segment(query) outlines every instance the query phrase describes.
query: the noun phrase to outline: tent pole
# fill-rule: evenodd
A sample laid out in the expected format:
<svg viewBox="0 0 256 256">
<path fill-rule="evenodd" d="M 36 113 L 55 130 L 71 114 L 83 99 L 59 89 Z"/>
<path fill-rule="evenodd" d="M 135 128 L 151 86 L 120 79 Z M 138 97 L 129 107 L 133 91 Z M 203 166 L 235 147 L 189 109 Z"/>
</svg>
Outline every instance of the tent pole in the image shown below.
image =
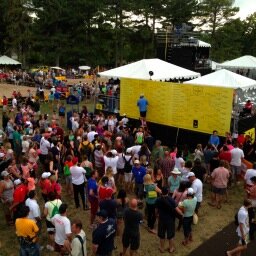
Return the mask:
<svg viewBox="0 0 256 256">
<path fill-rule="evenodd" d="M 179 133 L 179 128 L 177 129 L 176 138 L 176 145 L 177 145 Z"/>
</svg>

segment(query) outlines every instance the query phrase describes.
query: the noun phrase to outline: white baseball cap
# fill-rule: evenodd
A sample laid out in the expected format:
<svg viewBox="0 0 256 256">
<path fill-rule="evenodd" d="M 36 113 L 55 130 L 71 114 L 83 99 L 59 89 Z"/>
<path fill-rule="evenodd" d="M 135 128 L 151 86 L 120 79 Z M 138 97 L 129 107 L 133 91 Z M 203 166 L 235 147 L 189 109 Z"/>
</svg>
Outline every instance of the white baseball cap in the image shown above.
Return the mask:
<svg viewBox="0 0 256 256">
<path fill-rule="evenodd" d="M 188 188 L 187 194 L 190 195 L 194 195 L 194 191 L 193 188 Z"/>
<path fill-rule="evenodd" d="M 114 155 L 117 155 L 117 151 L 114 149 L 112 151 L 111 149 L 111 153 Z"/>
<path fill-rule="evenodd" d="M 0 158 L 2 158 L 6 155 L 5 154 L 1 152 L 0 154 Z"/>
<path fill-rule="evenodd" d="M 194 172 L 189 172 L 186 177 L 189 178 L 190 177 L 194 177 L 195 176 Z"/>
<path fill-rule="evenodd" d="M 43 179 L 50 177 L 51 175 L 51 173 L 49 172 L 45 172 L 43 173 L 42 174 L 42 178 L 45 178 Z"/>
<path fill-rule="evenodd" d="M 16 179 L 14 182 L 14 183 L 16 186 L 22 183 L 20 179 Z"/>
<path fill-rule="evenodd" d="M 5 169 L 1 174 L 1 176 L 5 177 L 11 174 L 7 171 Z"/>
</svg>

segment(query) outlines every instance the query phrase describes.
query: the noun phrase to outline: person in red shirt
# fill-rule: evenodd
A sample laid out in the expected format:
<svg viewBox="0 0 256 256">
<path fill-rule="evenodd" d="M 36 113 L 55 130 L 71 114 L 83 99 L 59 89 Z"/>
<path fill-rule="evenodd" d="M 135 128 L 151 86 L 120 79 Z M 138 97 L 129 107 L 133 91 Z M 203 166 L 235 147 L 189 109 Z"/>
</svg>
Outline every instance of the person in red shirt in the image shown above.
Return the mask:
<svg viewBox="0 0 256 256">
<path fill-rule="evenodd" d="M 250 100 L 247 100 L 247 101 L 244 107 L 244 112 L 250 114 L 251 114 L 253 106 L 253 105 Z"/>
<path fill-rule="evenodd" d="M 227 145 L 224 145 L 223 148 L 224 149 L 220 152 L 219 157 L 220 160 L 226 160 L 229 164 L 231 161 L 231 152 L 229 150 Z"/>
<path fill-rule="evenodd" d="M 8 104 L 8 100 L 6 96 L 3 96 L 2 104 L 3 106 L 3 111 L 7 109 Z"/>
<path fill-rule="evenodd" d="M 41 189 L 42 196 L 45 202 L 49 201 L 48 200 L 48 195 L 51 190 L 51 183 L 49 179 L 48 179 L 51 175 L 51 173 L 49 172 L 44 172 L 41 177 L 40 181 L 39 182 L 39 186 Z"/>
<path fill-rule="evenodd" d="M 113 194 L 113 189 L 108 185 L 109 179 L 107 176 L 103 176 L 99 184 L 100 184 L 98 188 L 98 196 L 99 202 L 100 202 L 107 198 L 110 193 Z"/>
<path fill-rule="evenodd" d="M 51 186 L 50 191 L 55 193 L 56 194 L 56 198 L 59 199 L 61 199 L 61 186 L 58 182 L 57 184 L 56 176 L 54 175 L 50 176 L 50 178 Z"/>
<path fill-rule="evenodd" d="M 14 181 L 15 189 L 13 195 L 13 200 L 12 204 L 9 209 L 10 209 L 11 212 L 13 212 L 13 216 L 14 222 L 19 216 L 19 212 L 21 205 L 25 202 L 26 196 L 28 192 L 27 186 L 25 184 L 23 179 L 18 179 Z"/>
</svg>

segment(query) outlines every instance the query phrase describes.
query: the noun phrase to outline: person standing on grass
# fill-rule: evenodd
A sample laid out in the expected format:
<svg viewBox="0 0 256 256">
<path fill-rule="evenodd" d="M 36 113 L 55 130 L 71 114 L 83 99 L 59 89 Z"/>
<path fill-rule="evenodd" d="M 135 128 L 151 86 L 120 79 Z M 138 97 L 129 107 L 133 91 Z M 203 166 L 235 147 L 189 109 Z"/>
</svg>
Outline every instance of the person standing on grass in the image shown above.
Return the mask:
<svg viewBox="0 0 256 256">
<path fill-rule="evenodd" d="M 236 184 L 238 180 L 239 176 L 241 173 L 241 169 L 242 161 L 244 158 L 244 154 L 243 150 L 238 147 L 238 142 L 235 142 L 234 145 L 234 149 L 231 150 L 231 161 L 230 163 L 232 171 L 233 179 L 235 183 Z"/>
<path fill-rule="evenodd" d="M 29 255 L 38 256 L 40 255 L 39 244 L 37 243 L 38 239 L 37 235 L 39 231 L 39 229 L 34 220 L 28 218 L 28 217 L 30 210 L 28 206 L 23 205 L 20 210 L 20 217 L 16 219 L 15 225 L 16 229 L 16 235 L 17 235 L 20 246 L 20 256 L 25 256 Z"/>
<path fill-rule="evenodd" d="M 183 209 L 184 213 L 183 223 L 184 239 L 182 243 L 185 247 L 189 242 L 192 242 L 192 231 L 193 215 L 194 215 L 197 203 L 197 199 L 194 195 L 194 191 L 193 188 L 189 188 L 187 194 L 187 199 L 186 199 L 182 202 L 179 205 L 180 208 Z"/>
<path fill-rule="evenodd" d="M 76 158 L 75 156 L 72 161 L 73 164 L 74 165 L 70 167 L 70 170 L 72 178 L 73 189 L 74 193 L 74 197 L 76 208 L 78 208 L 80 207 L 79 198 L 79 194 L 80 194 L 83 206 L 83 210 L 85 210 L 85 176 L 86 172 L 84 168 L 79 166 L 77 166 L 78 160 L 77 156 Z"/>
<path fill-rule="evenodd" d="M 221 160 L 220 163 L 219 167 L 215 169 L 214 170 L 211 174 L 212 184 L 212 191 L 213 193 L 212 198 L 212 202 L 208 203 L 210 206 L 217 207 L 217 209 L 221 209 L 221 204 L 223 196 L 224 195 L 226 195 L 226 192 L 230 174 L 228 168 L 227 170 L 224 166 L 225 164 L 224 160 Z"/>
<path fill-rule="evenodd" d="M 174 241 L 175 231 L 175 221 L 176 211 L 180 216 L 184 216 L 183 215 L 182 211 L 178 208 L 178 204 L 174 201 L 174 199 L 169 196 L 168 195 L 168 188 L 163 186 L 162 191 L 162 196 L 158 198 L 157 199 L 155 204 L 156 206 L 156 211 L 158 218 L 158 236 L 160 239 L 160 245 L 159 249 L 162 254 L 165 250 L 164 243 L 165 245 L 165 236 L 169 242 L 169 247 L 168 251 L 172 254 L 175 250 L 174 245 L 173 239 Z"/>
<path fill-rule="evenodd" d="M 122 237 L 123 252 L 120 253 L 120 256 L 125 256 L 127 250 L 130 246 L 130 256 L 131 256 L 135 255 L 140 246 L 140 234 L 139 227 L 143 220 L 143 216 L 142 216 L 141 212 L 138 211 L 137 207 L 138 203 L 137 199 L 131 199 L 129 208 L 125 210 L 124 215 L 124 229 Z"/>
<path fill-rule="evenodd" d="M 248 242 L 249 242 L 249 219 L 248 210 L 251 206 L 252 207 L 251 201 L 247 199 L 245 199 L 243 205 L 239 210 L 237 215 L 238 225 L 236 231 L 238 235 L 239 239 L 238 246 L 231 250 L 226 252 L 226 255 L 228 256 L 232 256 L 232 255 L 236 256 L 240 256 L 242 252 L 246 251 Z"/>
</svg>

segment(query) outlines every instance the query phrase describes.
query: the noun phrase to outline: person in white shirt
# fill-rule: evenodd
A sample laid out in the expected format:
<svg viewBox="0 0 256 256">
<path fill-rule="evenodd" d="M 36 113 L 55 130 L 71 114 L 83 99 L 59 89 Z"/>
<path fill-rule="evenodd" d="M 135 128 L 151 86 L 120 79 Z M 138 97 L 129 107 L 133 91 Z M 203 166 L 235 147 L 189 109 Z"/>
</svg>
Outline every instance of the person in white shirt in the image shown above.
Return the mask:
<svg viewBox="0 0 256 256">
<path fill-rule="evenodd" d="M 12 108 L 15 110 L 17 107 L 17 100 L 13 95 L 12 104 Z"/>
<path fill-rule="evenodd" d="M 254 163 L 253 168 L 254 169 L 247 169 L 247 170 L 244 177 L 245 186 L 247 187 L 251 187 L 253 184 L 251 180 L 252 177 L 256 176 L 256 163 Z"/>
<path fill-rule="evenodd" d="M 51 220 L 52 223 L 55 227 L 55 251 L 60 253 L 62 255 L 68 252 L 72 236 L 70 220 L 67 217 L 67 204 L 61 204 L 59 208 L 59 214 L 56 214 Z"/>
<path fill-rule="evenodd" d="M 29 144 L 30 146 L 28 139 L 27 141 L 27 136 L 24 135 L 22 139 L 22 152 L 23 154 L 27 154 L 29 149 Z"/>
<path fill-rule="evenodd" d="M 83 167 L 77 166 L 78 160 L 77 156 L 72 159 L 73 165 L 70 169 L 72 180 L 74 195 L 74 197 L 76 208 L 78 208 L 80 207 L 79 198 L 79 194 L 80 194 L 84 210 L 86 209 L 85 206 L 85 186 L 86 176 L 85 178 L 86 171 Z"/>
<path fill-rule="evenodd" d="M 238 177 L 241 173 L 241 169 L 242 161 L 244 158 L 244 154 L 243 150 L 238 147 L 238 142 L 235 142 L 234 145 L 234 149 L 231 150 L 231 161 L 230 163 L 232 171 L 233 179 L 235 183 L 236 184 Z"/>
<path fill-rule="evenodd" d="M 238 226 L 236 230 L 237 233 L 239 238 L 239 242 L 237 246 L 233 250 L 229 251 L 226 252 L 226 255 L 229 256 L 235 255 L 239 255 L 247 249 L 247 244 L 249 241 L 249 224 L 248 207 L 249 209 L 252 205 L 251 206 L 251 201 L 247 199 L 245 199 L 243 205 L 239 210 L 237 215 L 238 225 Z"/>
<path fill-rule="evenodd" d="M 122 122 L 124 127 L 126 127 L 128 122 L 129 122 L 129 120 L 126 116 L 126 114 L 123 114 L 123 118 L 121 119 L 121 123 Z"/>
<path fill-rule="evenodd" d="M 95 133 L 95 129 L 96 129 L 94 125 L 91 126 L 91 130 L 92 131 L 88 132 L 87 137 L 88 137 L 88 141 L 91 142 L 93 141 L 95 137 L 94 138 L 95 134 L 99 134 L 96 132 Z"/>
<path fill-rule="evenodd" d="M 104 158 L 105 168 L 105 172 L 108 167 L 112 167 L 113 173 L 113 175 L 116 175 L 117 173 L 117 164 L 119 157 L 117 156 L 117 152 L 116 150 L 112 150 L 106 154 L 103 158 Z"/>
<path fill-rule="evenodd" d="M 50 133 L 45 133 L 41 139 L 40 142 L 40 148 L 41 154 L 39 156 L 41 163 L 43 164 L 48 155 L 49 151 L 49 150 L 51 147 L 50 142 L 48 140 L 49 136 L 50 138 Z"/>
<path fill-rule="evenodd" d="M 203 198 L 203 185 L 200 179 L 196 178 L 195 174 L 193 172 L 189 172 L 187 176 L 188 179 L 191 184 L 191 188 L 193 188 L 195 194 L 194 195 L 197 199 L 197 203 L 196 207 L 195 212 L 198 213 L 198 211 L 202 202 Z"/>
<path fill-rule="evenodd" d="M 29 207 L 30 211 L 28 217 L 30 219 L 35 220 L 38 226 L 40 226 L 41 219 L 41 215 L 40 208 L 36 200 L 36 194 L 35 190 L 30 190 L 32 191 L 29 191 L 28 197 L 26 201 L 25 200 L 25 205 Z"/>
<path fill-rule="evenodd" d="M 83 229 L 82 228 L 82 224 L 81 220 L 78 219 L 73 221 L 71 227 L 72 234 L 74 235 L 71 245 L 69 249 L 69 252 L 71 256 L 87 256 L 86 239 L 86 235 Z"/>
</svg>

